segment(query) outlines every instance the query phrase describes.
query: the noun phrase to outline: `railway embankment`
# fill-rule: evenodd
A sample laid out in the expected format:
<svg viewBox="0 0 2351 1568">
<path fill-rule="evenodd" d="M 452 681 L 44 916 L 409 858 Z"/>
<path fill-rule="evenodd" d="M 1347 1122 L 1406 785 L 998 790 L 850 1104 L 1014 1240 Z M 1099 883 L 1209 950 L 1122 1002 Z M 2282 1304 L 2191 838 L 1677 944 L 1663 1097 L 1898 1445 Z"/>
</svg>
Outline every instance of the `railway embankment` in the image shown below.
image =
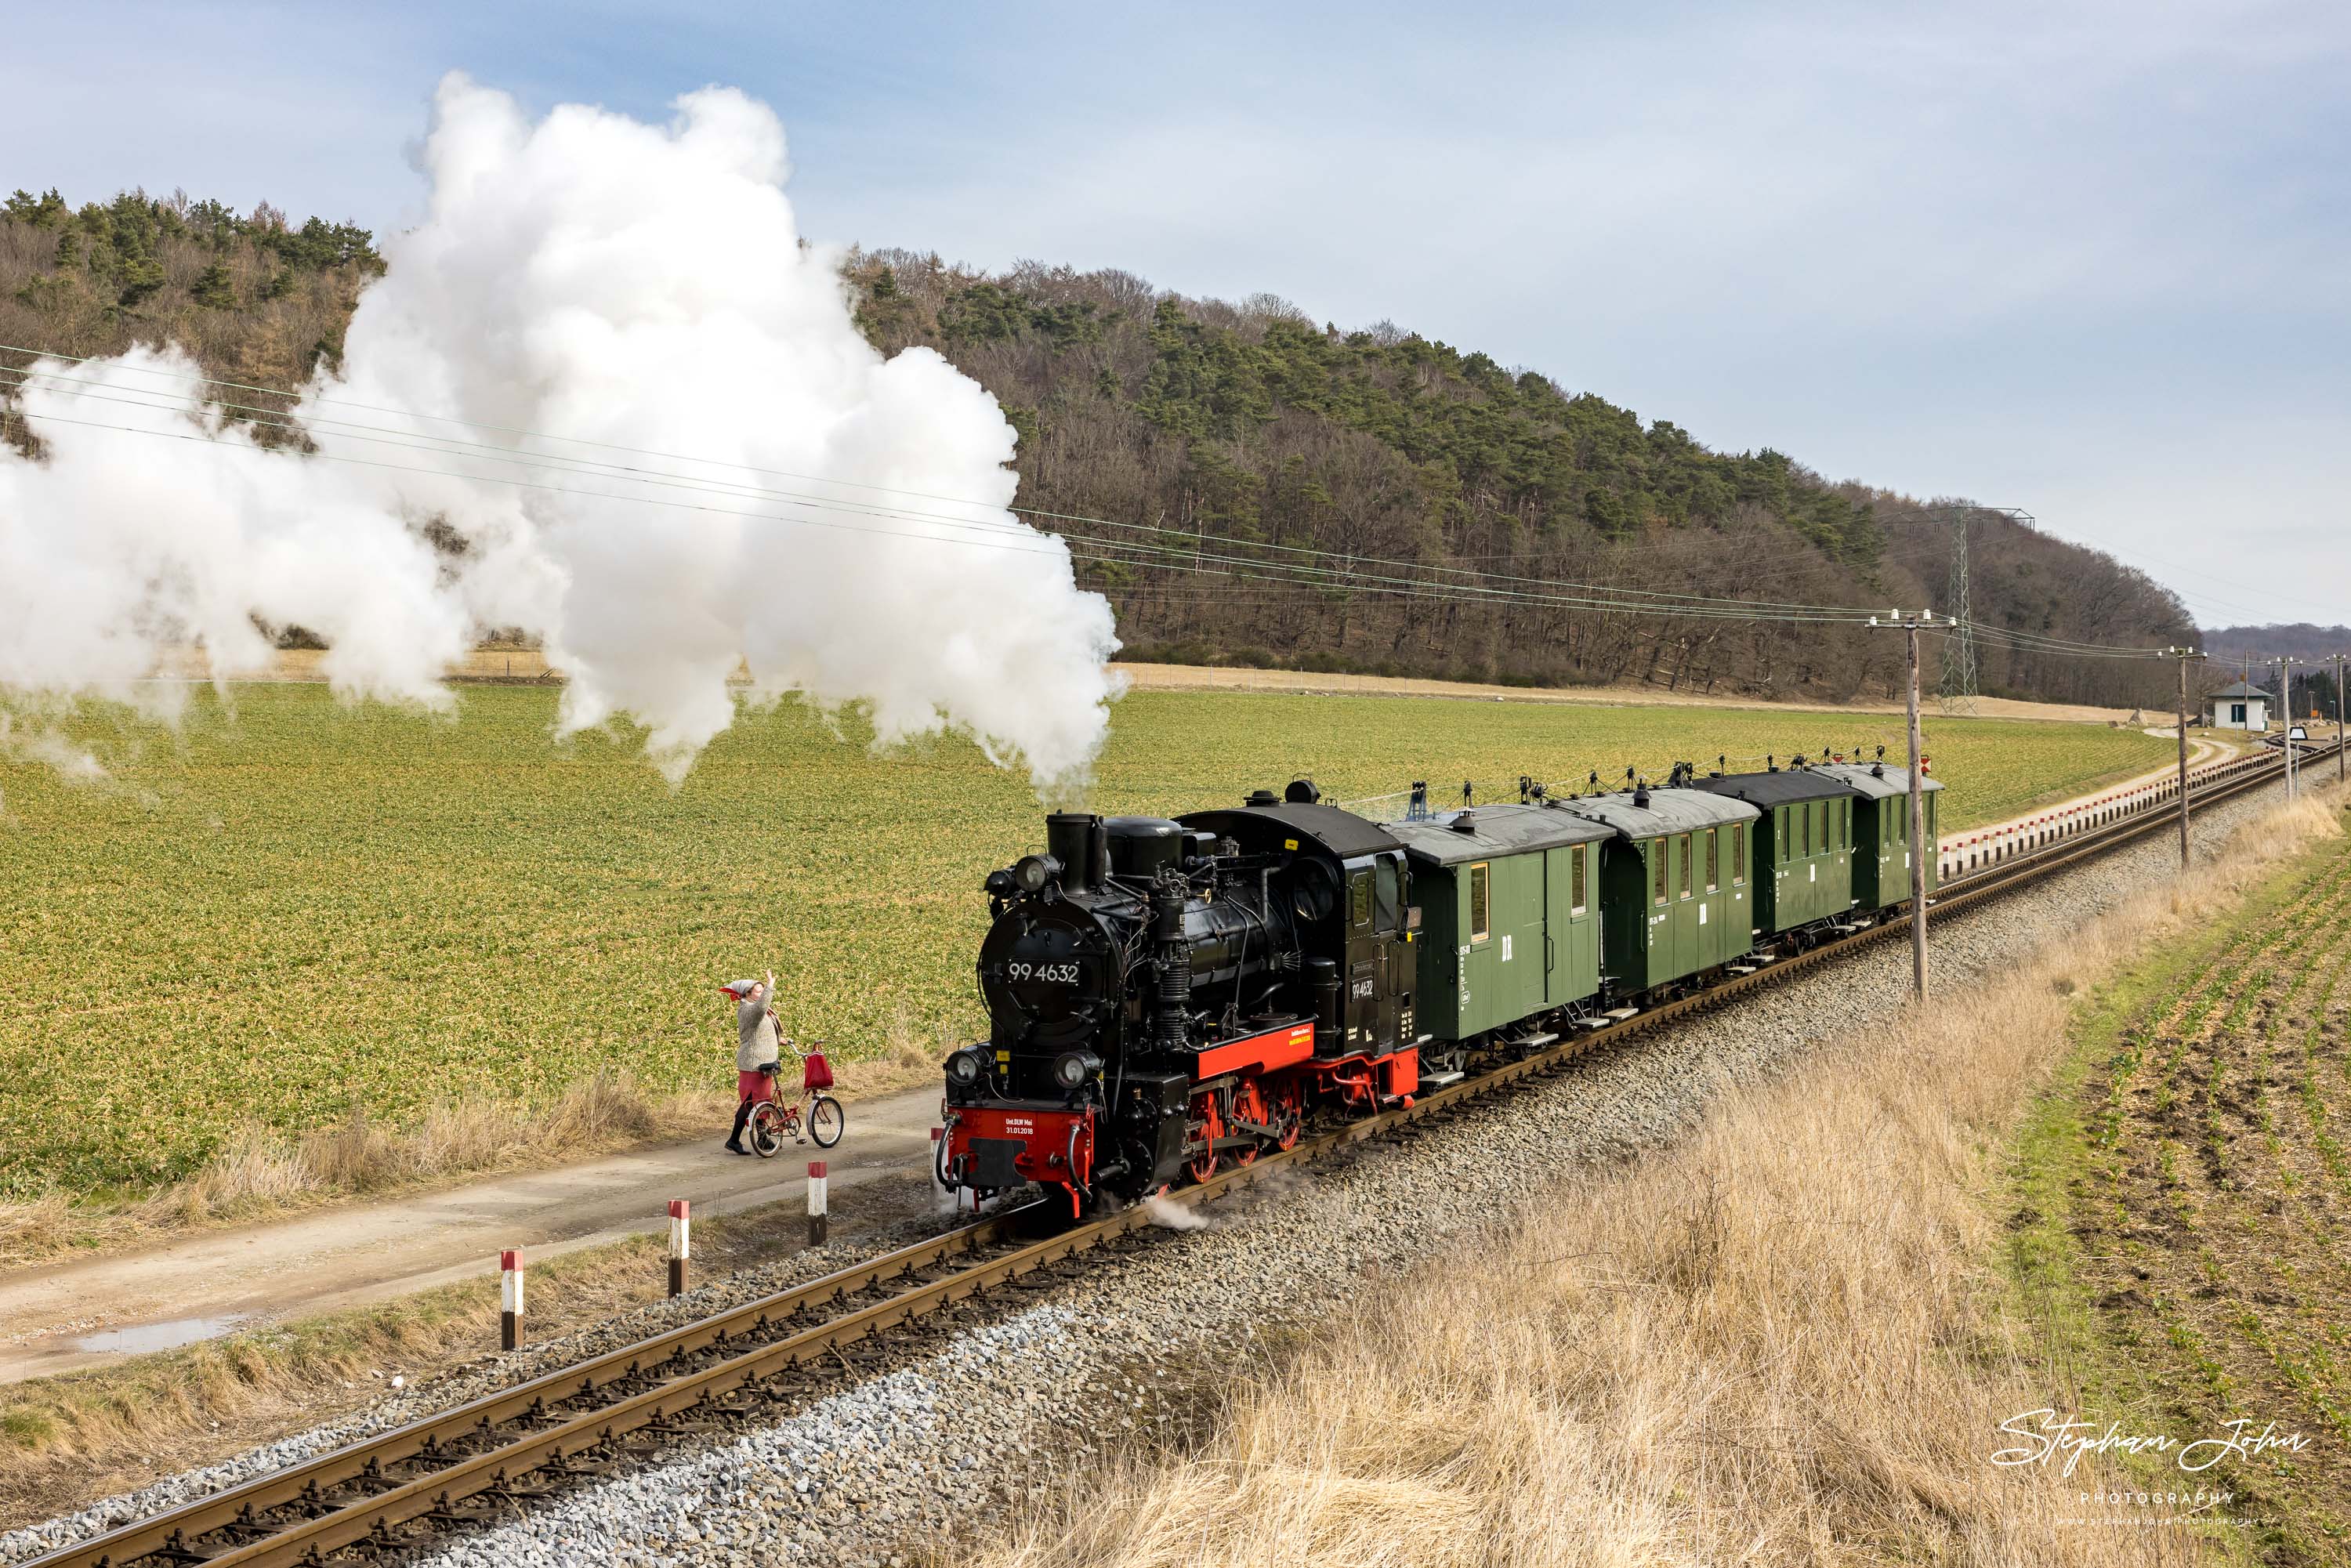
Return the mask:
<svg viewBox="0 0 2351 1568">
<path fill-rule="evenodd" d="M 1834 1077 L 1871 1051 L 1903 1051 L 1907 954 L 1886 943 L 1617 1048 L 1400 1145 L 1376 1144 L 1314 1176 L 1264 1186 L 1209 1220 L 1000 1304 L 940 1342 L 919 1343 L 776 1423 L 637 1464 L 442 1553 L 448 1564 L 579 1560 L 883 1562 L 1017 1509 L 1052 1519 L 1058 1475 L 1073 1468 L 1095 1478 L 1170 1448 L 1221 1440 L 1203 1419 L 1235 1413 L 1292 1374 L 1336 1322 L 1384 1311 L 1395 1282 L 1465 1247 L 1489 1263 L 1510 1216 L 1556 1207 L 1562 1181 L 1600 1182 L 1702 1140 L 1719 1107 L 1767 1093 L 1811 1063 Z M 2011 983 L 2040 956 L 2081 952 L 2083 930 L 2143 894 L 2170 895 L 2177 853 L 2159 835 L 2022 889 L 1936 927 L 1933 956 L 1944 995 Z M 2 1561 L 183 1497 L 190 1482 L 173 1481 L 0 1544 Z M 2203 811 L 2197 836 L 2208 856 L 2265 807 L 2269 790 Z M 347 1437 L 349 1424 L 301 1436 L 246 1464 L 272 1465 Z M 403 1391 L 404 1413 L 469 1396 L 479 1382 Z M 632 1318 L 594 1333 L 643 1333 Z M 498 1363 L 475 1376 L 519 1375 Z"/>
</svg>

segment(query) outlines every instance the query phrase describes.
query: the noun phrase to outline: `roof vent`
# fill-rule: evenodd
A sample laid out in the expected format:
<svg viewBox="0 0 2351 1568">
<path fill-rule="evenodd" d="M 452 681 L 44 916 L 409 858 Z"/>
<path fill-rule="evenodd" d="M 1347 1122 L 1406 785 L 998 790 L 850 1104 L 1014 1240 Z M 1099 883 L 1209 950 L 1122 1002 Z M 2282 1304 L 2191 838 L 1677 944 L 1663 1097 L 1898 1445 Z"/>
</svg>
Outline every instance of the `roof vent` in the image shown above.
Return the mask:
<svg viewBox="0 0 2351 1568">
<path fill-rule="evenodd" d="M 1476 830 L 1476 819 L 1471 811 L 1464 810 L 1452 814 L 1448 826 L 1455 831 L 1466 834 L 1475 833 Z"/>
<path fill-rule="evenodd" d="M 1259 789 L 1250 792 L 1244 803 L 1249 807 L 1270 807 L 1280 803 L 1279 798 L 1270 789 Z"/>
<path fill-rule="evenodd" d="M 1637 784 L 1633 795 L 1632 804 L 1636 808 L 1646 810 L 1650 805 L 1650 798 L 1645 780 Z"/>
</svg>

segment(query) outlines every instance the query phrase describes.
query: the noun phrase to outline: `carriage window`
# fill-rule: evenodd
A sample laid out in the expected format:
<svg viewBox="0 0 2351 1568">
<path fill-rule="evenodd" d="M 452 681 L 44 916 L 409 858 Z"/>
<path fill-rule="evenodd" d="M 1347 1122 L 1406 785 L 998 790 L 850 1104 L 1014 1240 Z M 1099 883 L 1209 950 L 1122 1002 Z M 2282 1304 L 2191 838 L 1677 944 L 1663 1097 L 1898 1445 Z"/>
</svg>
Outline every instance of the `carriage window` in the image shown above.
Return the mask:
<svg viewBox="0 0 2351 1568">
<path fill-rule="evenodd" d="M 1350 880 L 1352 921 L 1357 926 L 1369 925 L 1373 912 L 1373 873 L 1368 870 L 1354 872 Z"/>
<path fill-rule="evenodd" d="M 1815 841 L 1819 848 L 1824 850 L 1832 847 L 1829 837 L 1829 812 L 1828 802 L 1824 800 L 1814 803 L 1813 809 L 1815 823 Z"/>
<path fill-rule="evenodd" d="M 1469 938 L 1472 943 L 1486 940 L 1489 934 L 1489 866 L 1487 862 L 1479 862 L 1469 867 Z"/>
<path fill-rule="evenodd" d="M 1705 854 L 1706 860 L 1705 890 L 1709 893 L 1716 892 L 1719 886 L 1719 830 L 1710 830 L 1704 835 L 1706 845 Z"/>
<path fill-rule="evenodd" d="M 1784 861 L 1789 857 L 1790 837 L 1787 810 L 1782 809 L 1774 813 L 1776 841 L 1776 860 Z"/>
<path fill-rule="evenodd" d="M 1798 852 L 1808 857 L 1813 850 L 1812 834 L 1812 814 L 1806 807 L 1799 805 L 1792 809 L 1797 823 Z"/>
<path fill-rule="evenodd" d="M 1731 857 L 1731 879 L 1735 886 L 1743 883 L 1746 861 L 1745 838 L 1747 824 L 1740 822 L 1732 825 Z"/>
<path fill-rule="evenodd" d="M 1656 905 L 1663 906 L 1667 901 L 1668 879 L 1668 864 L 1670 840 L 1662 837 L 1653 841 L 1651 846 L 1654 852 L 1654 901 Z"/>
<path fill-rule="evenodd" d="M 1840 816 L 1842 827 L 1841 844 L 1849 850 L 1853 843 L 1852 806 L 1850 799 L 1840 803 Z"/>
<path fill-rule="evenodd" d="M 1573 915 L 1585 914 L 1587 907 L 1587 845 L 1576 845 L 1571 849 L 1571 899 Z"/>
<path fill-rule="evenodd" d="M 1678 852 L 1680 866 L 1679 891 L 1683 899 L 1692 895 L 1693 873 L 1693 849 L 1692 835 L 1685 834 L 1678 839 Z"/>
<path fill-rule="evenodd" d="M 1396 859 L 1392 855 L 1384 855 L 1374 862 L 1377 928 L 1384 933 L 1398 930 L 1400 921 L 1400 879 Z"/>
</svg>

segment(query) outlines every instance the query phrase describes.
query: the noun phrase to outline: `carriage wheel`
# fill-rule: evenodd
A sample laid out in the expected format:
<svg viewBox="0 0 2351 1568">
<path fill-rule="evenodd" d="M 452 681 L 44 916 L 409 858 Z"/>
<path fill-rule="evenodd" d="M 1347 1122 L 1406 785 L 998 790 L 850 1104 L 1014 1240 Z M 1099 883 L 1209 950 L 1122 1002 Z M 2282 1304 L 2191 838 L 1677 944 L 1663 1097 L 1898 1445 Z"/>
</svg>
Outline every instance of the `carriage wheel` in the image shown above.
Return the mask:
<svg viewBox="0 0 2351 1568">
<path fill-rule="evenodd" d="M 1202 1124 L 1202 1136 L 1206 1143 L 1205 1152 L 1186 1164 L 1186 1171 L 1196 1182 L 1206 1182 L 1216 1175 L 1221 1162 L 1214 1143 L 1224 1134 L 1224 1122 L 1216 1093 L 1210 1092 L 1196 1096 L 1191 1109 L 1191 1119 Z"/>
<path fill-rule="evenodd" d="M 1235 1123 L 1249 1123 L 1262 1125 L 1270 1124 L 1268 1104 L 1258 1079 L 1252 1077 L 1244 1081 L 1233 1092 L 1232 1111 Z M 1234 1151 L 1236 1164 L 1244 1166 L 1253 1164 L 1260 1151 L 1255 1145 Z"/>
</svg>

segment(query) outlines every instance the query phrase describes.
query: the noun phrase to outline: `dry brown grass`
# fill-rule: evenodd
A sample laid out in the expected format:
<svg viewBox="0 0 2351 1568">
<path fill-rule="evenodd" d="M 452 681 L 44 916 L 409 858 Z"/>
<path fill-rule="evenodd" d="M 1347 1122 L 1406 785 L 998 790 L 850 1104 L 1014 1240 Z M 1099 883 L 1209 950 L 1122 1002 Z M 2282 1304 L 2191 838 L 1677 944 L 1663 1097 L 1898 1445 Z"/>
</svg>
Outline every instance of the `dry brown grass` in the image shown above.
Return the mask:
<svg viewBox="0 0 2351 1568">
<path fill-rule="evenodd" d="M 2174 888 L 2144 895 L 1983 991 L 1900 1015 L 1775 1085 L 1726 1096 L 1695 1135 L 1678 1147 L 1565 1183 L 1540 1205 L 1364 1300 L 1350 1321 L 1252 1380 L 1193 1454 L 1099 1476 L 982 1555 L 998 1568 L 1118 1565 L 1755 1563 L 2137 1563 L 2197 1561 L 2204 1544 L 2181 1531 L 2065 1525 L 2095 1477 L 1992 1467 L 1998 1421 L 2065 1398 L 2063 1374 L 2043 1364 L 1994 1268 L 1997 1226 L 1990 1216 L 2004 1133 L 2065 1049 L 2070 998 L 2148 942 L 2237 898 L 2275 861 L 2336 826 L 2328 806 L 2309 801 L 2263 817 L 2224 856 Z"/>
<path fill-rule="evenodd" d="M 620 1148 L 700 1134 L 732 1103 L 709 1093 L 655 1098 L 630 1074 L 611 1071 L 583 1080 L 547 1107 L 480 1101 L 444 1102 L 430 1106 L 415 1126 L 393 1129 L 358 1113 L 343 1123 L 292 1137 L 258 1127 L 240 1131 L 194 1176 L 149 1197 L 120 1207 L 69 1200 L 58 1194 L 0 1205 L 0 1264 L 23 1263 L 72 1249 L 117 1249 L 219 1222 L 253 1219 L 345 1198 L 378 1195 L 475 1175 L 580 1159 Z"/>
</svg>

